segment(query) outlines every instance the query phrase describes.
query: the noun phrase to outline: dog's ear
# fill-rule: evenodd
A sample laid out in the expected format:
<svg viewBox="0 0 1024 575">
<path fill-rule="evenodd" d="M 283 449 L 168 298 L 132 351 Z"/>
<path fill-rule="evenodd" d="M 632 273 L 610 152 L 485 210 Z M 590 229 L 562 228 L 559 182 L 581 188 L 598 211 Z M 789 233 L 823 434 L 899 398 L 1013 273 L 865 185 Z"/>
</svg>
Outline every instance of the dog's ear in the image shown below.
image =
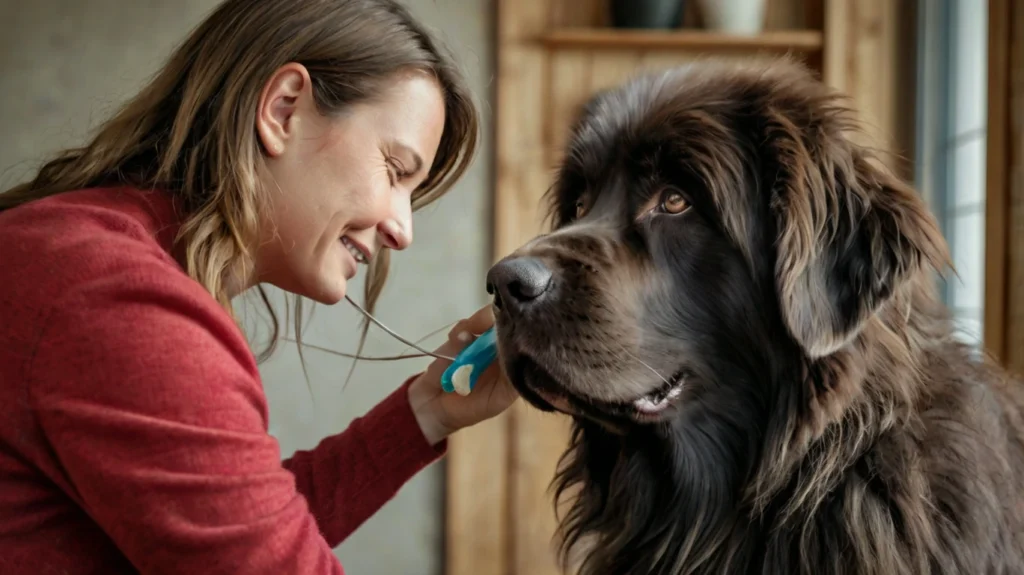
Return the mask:
<svg viewBox="0 0 1024 575">
<path fill-rule="evenodd" d="M 853 339 L 869 318 L 909 279 L 928 265 L 938 271 L 949 264 L 948 249 L 935 220 L 916 191 L 872 161 L 866 152 L 843 133 L 852 126 L 847 111 L 832 104 L 814 108 L 797 124 L 792 117 L 779 112 L 770 114 L 767 142 L 772 160 L 771 208 L 777 233 L 775 279 L 783 319 L 790 333 L 811 359 L 830 355 Z"/>
</svg>

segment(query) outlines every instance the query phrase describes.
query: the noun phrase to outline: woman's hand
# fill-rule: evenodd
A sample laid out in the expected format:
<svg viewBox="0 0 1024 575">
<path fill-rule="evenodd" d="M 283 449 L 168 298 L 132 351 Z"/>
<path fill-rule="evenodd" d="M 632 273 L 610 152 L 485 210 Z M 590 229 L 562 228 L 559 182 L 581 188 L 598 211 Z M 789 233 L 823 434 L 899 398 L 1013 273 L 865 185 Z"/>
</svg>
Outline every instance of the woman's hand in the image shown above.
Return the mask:
<svg viewBox="0 0 1024 575">
<path fill-rule="evenodd" d="M 471 393 L 465 396 L 444 392 L 439 379 L 451 362 L 437 358 L 409 387 L 409 400 L 418 423 L 429 443 L 433 445 L 459 429 L 470 426 L 497 415 L 506 409 L 514 402 L 518 395 L 501 372 L 496 361 L 480 375 Z M 482 308 L 469 318 L 461 321 L 452 328 L 448 335 L 448 341 L 434 351 L 453 358 L 474 339 L 492 326 L 494 321 L 492 310 L 489 305 Z"/>
</svg>

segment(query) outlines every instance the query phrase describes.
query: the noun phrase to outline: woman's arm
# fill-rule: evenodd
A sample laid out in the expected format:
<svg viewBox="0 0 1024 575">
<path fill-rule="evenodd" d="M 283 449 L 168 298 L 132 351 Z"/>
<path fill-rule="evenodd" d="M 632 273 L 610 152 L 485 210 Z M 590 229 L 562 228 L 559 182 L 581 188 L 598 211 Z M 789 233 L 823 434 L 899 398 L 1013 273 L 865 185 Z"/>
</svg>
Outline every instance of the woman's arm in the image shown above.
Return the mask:
<svg viewBox="0 0 1024 575">
<path fill-rule="evenodd" d="M 339 574 L 343 571 L 330 548 L 381 505 L 411 475 L 439 454 L 421 437 L 400 391 L 346 431 L 323 442 L 316 450 L 297 454 L 283 467 L 277 442 L 267 433 L 268 412 L 255 361 L 242 334 L 201 288 L 189 279 L 158 264 L 142 269 L 93 280 L 65 295 L 50 314 L 29 370 L 29 401 L 56 461 L 52 477 L 105 531 L 142 573 L 270 573 Z"/>
<path fill-rule="evenodd" d="M 365 416 L 353 422 L 344 433 L 325 439 L 314 451 L 298 453 L 285 465 L 296 474 L 300 491 L 308 498 L 327 541 L 334 547 L 390 498 L 407 479 L 444 452 L 448 434 L 501 413 L 518 397 L 509 382 L 501 377 L 496 363 L 483 372 L 473 393 L 465 397 L 442 392 L 440 376 L 451 362 L 435 359 L 422 374 L 409 380 Z M 435 350 L 443 356 L 454 356 L 476 336 L 493 326 L 493 313 L 488 305 L 456 324 L 449 333 L 447 341 Z M 350 475 L 343 482 L 337 478 L 339 470 Z"/>
<path fill-rule="evenodd" d="M 411 378 L 364 416 L 356 419 L 342 433 L 325 438 L 312 451 L 298 451 L 283 464 L 295 475 L 298 489 L 307 499 L 323 535 L 330 546 L 335 547 L 397 493 L 398 489 L 420 470 L 444 454 L 447 443 L 445 438 L 433 446 L 428 443 L 410 407 L 408 389 L 413 380 Z"/>
</svg>

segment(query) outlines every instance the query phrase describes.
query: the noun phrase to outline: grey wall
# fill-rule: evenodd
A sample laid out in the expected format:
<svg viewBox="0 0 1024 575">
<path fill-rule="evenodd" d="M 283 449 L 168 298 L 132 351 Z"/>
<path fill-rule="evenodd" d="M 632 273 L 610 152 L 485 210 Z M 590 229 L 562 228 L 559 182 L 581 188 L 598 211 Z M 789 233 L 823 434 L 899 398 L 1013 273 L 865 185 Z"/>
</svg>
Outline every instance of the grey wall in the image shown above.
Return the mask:
<svg viewBox="0 0 1024 575">
<path fill-rule="evenodd" d="M 152 74 L 175 44 L 216 4 L 214 0 L 0 0 L 0 122 L 5 132 L 0 141 L 0 189 L 23 180 L 45 155 L 76 143 Z M 448 197 L 417 215 L 414 246 L 394 258 L 393 271 L 378 310 L 378 317 L 396 331 L 415 339 L 473 312 L 486 301 L 481 282 L 489 258 L 490 158 L 490 106 L 492 43 L 490 0 L 407 0 L 414 10 L 441 34 L 458 56 L 480 101 L 484 118 L 483 149 L 471 171 Z M 307 348 L 308 387 L 293 343 L 282 342 L 276 355 L 261 367 L 271 409 L 271 431 L 279 440 L 285 457 L 297 449 L 313 447 L 322 437 L 339 431 L 402 383 L 405 377 L 426 365 L 423 360 L 383 363 L 360 362 L 347 388 L 341 389 L 351 361 Z M 440 573 L 442 567 L 443 505 L 443 461 L 414 478 L 398 496 L 336 550 L 349 573 L 396 574 Z M 344 305 L 316 308 L 303 336 L 308 343 L 337 350 L 355 351 L 358 313 Z M 372 327 L 365 354 L 374 355 L 397 353 L 405 347 Z M 247 326 L 259 334 L 259 306 L 244 300 L 237 304 Z M 350 289 L 361 295 L 361 280 Z M 427 341 L 433 347 L 444 332 Z M 272 293 L 283 311 L 279 293 Z"/>
</svg>

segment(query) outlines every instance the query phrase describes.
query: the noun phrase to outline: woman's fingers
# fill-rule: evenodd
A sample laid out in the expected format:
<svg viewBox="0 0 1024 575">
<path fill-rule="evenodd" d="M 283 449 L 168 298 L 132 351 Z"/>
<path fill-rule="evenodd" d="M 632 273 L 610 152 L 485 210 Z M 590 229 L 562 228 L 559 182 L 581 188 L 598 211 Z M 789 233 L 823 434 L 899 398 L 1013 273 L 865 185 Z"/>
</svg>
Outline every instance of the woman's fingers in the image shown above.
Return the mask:
<svg viewBox="0 0 1024 575">
<path fill-rule="evenodd" d="M 465 320 L 465 326 L 474 336 L 478 336 L 493 326 L 494 322 L 493 310 L 491 305 L 486 305 L 478 310 L 471 316 Z"/>
<path fill-rule="evenodd" d="M 468 318 L 459 321 L 448 333 L 448 339 L 464 346 L 488 329 L 493 326 L 494 320 L 493 312 L 491 306 L 488 305 L 481 308 Z"/>
<path fill-rule="evenodd" d="M 491 400 L 495 401 L 499 404 L 504 405 L 514 401 L 518 396 L 517 392 L 505 376 L 497 362 L 489 366 L 481 376 L 479 381 L 478 386 L 482 384 L 491 388 L 487 390 Z"/>
</svg>

